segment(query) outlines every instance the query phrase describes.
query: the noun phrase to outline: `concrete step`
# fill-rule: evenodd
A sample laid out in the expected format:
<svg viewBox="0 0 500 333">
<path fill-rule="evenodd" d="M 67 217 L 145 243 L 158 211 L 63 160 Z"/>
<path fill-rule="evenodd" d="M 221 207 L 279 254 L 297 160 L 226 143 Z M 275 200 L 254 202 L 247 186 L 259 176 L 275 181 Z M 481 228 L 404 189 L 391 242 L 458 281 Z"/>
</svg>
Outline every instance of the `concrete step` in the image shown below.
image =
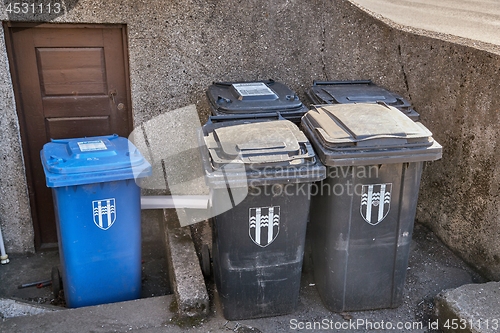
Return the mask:
<svg viewBox="0 0 500 333">
<path fill-rule="evenodd" d="M 30 316 L 48 312 L 57 311 L 63 310 L 64 308 L 56 306 L 45 304 L 39 304 L 32 302 L 24 301 L 26 300 L 11 298 L 13 299 L 0 298 L 0 318 L 10 318 L 24 316 Z"/>
<path fill-rule="evenodd" d="M 481 284 L 467 284 L 455 289 L 447 290 L 439 294 L 436 298 L 436 312 L 438 319 L 440 328 L 445 332 L 483 333 L 498 332 L 500 329 L 500 282 L 490 282 Z"/>
<path fill-rule="evenodd" d="M 141 299 L 125 302 L 106 304 L 44 313 L 33 316 L 27 316 L 4 319 L 0 324 L 0 332 L 51 332 L 56 333 L 79 332 L 124 332 L 147 328 L 161 327 L 173 317 L 173 313 L 169 309 L 174 297 L 173 295 Z"/>
<path fill-rule="evenodd" d="M 191 229 L 188 227 L 180 227 L 175 210 L 166 210 L 164 212 L 164 219 L 165 227 L 164 231 L 167 253 L 167 258 L 169 269 L 169 274 L 176 301 L 176 312 L 179 317 L 202 317 L 208 315 L 209 303 L 209 298 L 191 234 Z"/>
</svg>

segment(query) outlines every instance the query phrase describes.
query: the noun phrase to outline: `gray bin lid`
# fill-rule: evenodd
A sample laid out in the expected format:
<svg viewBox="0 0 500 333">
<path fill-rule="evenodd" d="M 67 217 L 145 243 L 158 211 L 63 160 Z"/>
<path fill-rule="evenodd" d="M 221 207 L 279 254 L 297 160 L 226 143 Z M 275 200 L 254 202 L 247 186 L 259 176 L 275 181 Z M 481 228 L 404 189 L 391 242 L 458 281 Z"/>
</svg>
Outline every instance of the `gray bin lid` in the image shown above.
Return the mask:
<svg viewBox="0 0 500 333">
<path fill-rule="evenodd" d="M 320 98 L 323 103 L 334 104 L 367 103 L 379 101 L 384 102 L 392 106 L 399 106 L 398 102 L 401 107 L 411 107 L 410 103 L 405 100 L 401 97 L 383 88 L 371 83 L 367 84 L 350 84 L 347 81 L 346 84 L 326 85 L 313 85 L 311 89 L 315 94 L 315 97 Z"/>
<path fill-rule="evenodd" d="M 301 111 L 300 116 L 308 111 L 294 91 L 282 83 L 269 80 L 270 81 L 226 82 L 213 83 L 207 90 L 207 95 L 211 105 L 216 114 L 237 114 L 279 112 L 286 114 L 290 112 Z"/>
<path fill-rule="evenodd" d="M 315 147 L 324 165 L 363 165 L 422 161 L 440 159 L 442 154 L 442 147 L 433 140 L 431 132 L 419 122 L 415 122 L 395 108 L 382 104 L 341 104 L 318 106 L 306 114 L 302 120 L 304 129 Z"/>
<path fill-rule="evenodd" d="M 277 163 L 285 165 L 295 165 L 304 163 L 304 159 L 311 159 L 315 157 L 314 152 L 309 142 L 303 133 L 299 130 L 297 126 L 286 120 L 280 120 L 269 122 L 245 123 L 232 126 L 220 127 L 215 129 L 205 137 L 205 141 L 209 150 L 211 159 L 215 165 L 220 164 L 225 165 L 233 163 L 242 164 L 258 164 L 259 167 L 263 167 Z"/>
<path fill-rule="evenodd" d="M 214 188 L 224 188 L 228 186 L 258 186 L 276 184 L 301 183 L 317 181 L 325 178 L 325 168 L 320 162 L 309 141 L 302 131 L 293 122 L 286 120 L 241 120 L 217 123 L 207 123 L 200 134 L 201 153 L 208 185 Z"/>
<path fill-rule="evenodd" d="M 307 93 L 313 104 L 341 104 L 364 103 L 371 103 L 382 102 L 388 105 L 395 107 L 413 120 L 418 121 L 420 116 L 416 111 L 412 109 L 411 105 L 408 101 L 398 94 L 394 93 L 372 83 L 371 80 L 360 80 L 356 81 L 314 81 L 313 85 Z"/>
</svg>

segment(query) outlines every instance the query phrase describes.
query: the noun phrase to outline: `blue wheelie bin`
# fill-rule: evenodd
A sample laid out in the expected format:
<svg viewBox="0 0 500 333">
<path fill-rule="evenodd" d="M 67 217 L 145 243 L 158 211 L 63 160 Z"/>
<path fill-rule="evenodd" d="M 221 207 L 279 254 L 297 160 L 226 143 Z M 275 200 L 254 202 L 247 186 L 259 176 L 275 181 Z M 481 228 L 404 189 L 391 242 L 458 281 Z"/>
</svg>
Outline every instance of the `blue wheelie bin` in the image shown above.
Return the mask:
<svg viewBox="0 0 500 333">
<path fill-rule="evenodd" d="M 151 167 L 134 145 L 125 138 L 114 135 L 106 136 L 56 140 L 46 143 L 41 152 L 41 158 L 46 177 L 47 186 L 52 188 L 56 217 L 64 293 L 67 306 L 71 308 L 136 299 L 141 296 L 141 250 L 140 189 L 134 179 L 148 176 L 151 172 Z"/>
</svg>

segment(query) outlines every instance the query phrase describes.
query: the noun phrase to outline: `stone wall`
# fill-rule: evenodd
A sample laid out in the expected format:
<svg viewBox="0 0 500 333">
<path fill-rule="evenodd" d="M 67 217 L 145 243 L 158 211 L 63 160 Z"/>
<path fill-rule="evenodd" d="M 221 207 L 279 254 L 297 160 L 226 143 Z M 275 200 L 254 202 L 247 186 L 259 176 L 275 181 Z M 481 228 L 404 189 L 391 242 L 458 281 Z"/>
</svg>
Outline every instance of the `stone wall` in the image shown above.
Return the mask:
<svg viewBox="0 0 500 333">
<path fill-rule="evenodd" d="M 401 47 L 412 101 L 422 115 L 422 121 L 432 129 L 436 138 L 443 146 L 443 160 L 428 166 L 424 173 L 417 215 L 417 220 L 430 226 L 435 233 L 450 247 L 487 277 L 496 280 L 500 279 L 500 197 L 500 155 L 497 151 L 500 147 L 500 97 L 498 91 L 500 84 L 500 56 L 459 45 L 440 42 L 430 39 L 407 36 L 407 42 Z"/>
<path fill-rule="evenodd" d="M 309 0 L 239 0 L 105 1 L 80 0 L 72 10 L 54 21 L 70 23 L 118 23 L 127 25 L 134 123 L 138 125 L 164 112 L 190 104 L 196 104 L 203 122 L 209 113 L 205 90 L 212 81 L 249 80 L 273 78 L 289 85 L 305 100 L 304 91 L 315 80 L 368 79 L 401 94 L 411 101 L 444 149 L 443 160 L 427 164 L 424 173 L 417 217 L 419 221 L 429 226 L 455 251 L 491 278 L 500 279 L 500 241 L 498 189 L 499 183 L 498 156 L 495 152 L 498 141 L 500 101 L 496 91 L 499 82 L 500 54 L 499 48 L 419 31 L 411 31 L 370 15 L 347 1 Z M 1 194 L 0 223 L 6 235 L 7 248 L 14 252 L 32 251 L 32 233 L 18 126 L 3 40 L 0 45 L 0 72 L 2 76 L 0 91 L 2 141 L 0 145 Z"/>
</svg>

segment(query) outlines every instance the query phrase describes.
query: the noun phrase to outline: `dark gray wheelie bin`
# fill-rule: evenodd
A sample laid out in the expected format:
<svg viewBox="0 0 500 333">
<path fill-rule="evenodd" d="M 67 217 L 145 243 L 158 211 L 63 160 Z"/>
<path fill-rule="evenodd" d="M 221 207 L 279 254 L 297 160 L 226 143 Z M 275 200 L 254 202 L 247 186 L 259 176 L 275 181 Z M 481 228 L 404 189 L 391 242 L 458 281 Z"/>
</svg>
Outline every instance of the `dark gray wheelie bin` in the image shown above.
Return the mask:
<svg viewBox="0 0 500 333">
<path fill-rule="evenodd" d="M 300 125 L 301 118 L 309 109 L 302 103 L 296 93 L 284 84 L 273 80 L 267 80 L 265 81 L 225 82 L 215 82 L 207 89 L 207 96 L 209 100 L 213 115 L 222 116 L 227 116 L 247 114 L 258 114 L 269 113 L 271 118 L 277 111 L 286 119 Z"/>
<path fill-rule="evenodd" d="M 295 308 L 298 300 L 310 198 L 309 193 L 312 182 L 325 178 L 325 168 L 318 160 L 308 140 L 295 124 L 287 120 L 254 119 L 250 120 L 230 120 L 226 117 L 211 117 L 210 121 L 203 127 L 201 141 L 203 145 L 201 149 L 207 184 L 211 188 L 213 205 L 220 208 L 235 207 L 221 213 L 213 218 L 213 241 L 212 252 L 215 282 L 223 310 L 224 318 L 234 320 L 281 315 L 292 312 Z M 239 187 L 249 191 L 247 196 L 234 207 L 234 196 Z"/>
<path fill-rule="evenodd" d="M 336 312 L 396 307 L 401 304 L 405 280 L 423 162 L 441 159 L 442 147 L 432 139 L 432 134 L 421 123 L 413 121 L 395 108 L 379 104 L 338 104 L 318 106 L 306 114 L 302 121 L 303 129 L 313 145 L 322 162 L 327 168 L 327 177 L 321 182 L 316 183 L 312 190 L 310 226 L 312 245 L 312 254 L 316 286 L 323 301 L 327 308 Z"/>
<path fill-rule="evenodd" d="M 313 81 L 313 86 L 306 92 L 313 104 L 341 104 L 364 103 L 371 103 L 382 102 L 388 105 L 396 108 L 415 121 L 419 120 L 420 116 L 412 107 L 410 103 L 401 96 L 376 85 L 370 80 L 356 80 L 352 81 Z"/>
</svg>

